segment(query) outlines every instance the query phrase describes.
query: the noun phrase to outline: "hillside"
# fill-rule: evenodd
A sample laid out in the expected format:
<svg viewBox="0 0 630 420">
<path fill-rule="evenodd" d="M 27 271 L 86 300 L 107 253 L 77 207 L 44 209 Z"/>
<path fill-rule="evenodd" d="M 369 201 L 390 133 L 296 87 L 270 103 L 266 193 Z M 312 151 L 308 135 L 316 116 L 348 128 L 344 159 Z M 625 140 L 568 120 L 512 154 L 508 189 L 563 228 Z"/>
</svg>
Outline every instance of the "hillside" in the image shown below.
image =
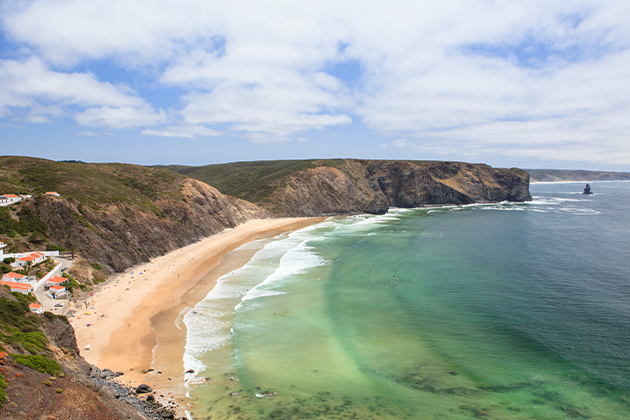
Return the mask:
<svg viewBox="0 0 630 420">
<path fill-rule="evenodd" d="M 599 181 L 607 181 L 630 180 L 630 173 L 618 172 L 587 171 L 585 170 L 561 170 L 539 169 L 528 169 L 532 182 L 563 182 L 578 181 L 582 182 Z"/>
<path fill-rule="evenodd" d="M 486 165 L 455 162 L 360 160 L 351 159 L 245 162 L 197 167 L 177 166 L 163 167 L 215 186 L 222 192 L 254 203 L 268 210 L 275 215 L 290 216 L 306 216 L 365 212 L 372 213 L 385 213 L 390 206 L 405 207 L 451 204 L 467 204 L 479 202 L 516 201 L 526 201 L 532 199 L 528 192 L 529 176 L 525 171 L 514 169 L 496 169 Z"/>
<path fill-rule="evenodd" d="M 129 389 L 112 380 L 116 374 L 91 375 L 95 370 L 80 356 L 73 329 L 66 318 L 48 312 L 40 315 L 30 312 L 28 306 L 34 298 L 16 293 L 9 293 L 5 287 L 0 287 L 0 418 L 20 420 L 34 419 L 97 420 L 117 420 L 121 419 L 140 420 L 160 420 L 174 417 L 172 411 L 155 402 L 140 397 Z"/>
<path fill-rule="evenodd" d="M 252 219 L 269 217 L 265 211 L 245 201 L 226 196 L 204 183 L 167 170 L 122 164 L 91 164 L 62 162 L 22 157 L 0 157 L 0 192 L 32 194 L 34 198 L 6 207 L 0 207 L 0 238 L 10 246 L 4 252 L 19 251 L 34 247 L 55 246 L 78 251 L 88 261 L 102 263 L 105 272 L 119 271 L 195 241 Z M 47 191 L 57 191 L 61 197 L 42 195 Z"/>
</svg>

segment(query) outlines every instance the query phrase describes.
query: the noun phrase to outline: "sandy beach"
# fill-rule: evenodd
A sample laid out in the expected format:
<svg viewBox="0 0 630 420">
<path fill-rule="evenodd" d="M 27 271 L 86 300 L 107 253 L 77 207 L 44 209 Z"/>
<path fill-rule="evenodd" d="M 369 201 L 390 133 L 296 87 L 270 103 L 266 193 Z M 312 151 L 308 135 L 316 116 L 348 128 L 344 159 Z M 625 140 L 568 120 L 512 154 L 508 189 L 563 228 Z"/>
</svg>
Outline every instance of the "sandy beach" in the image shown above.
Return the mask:
<svg viewBox="0 0 630 420">
<path fill-rule="evenodd" d="M 78 345 L 84 358 L 90 363 L 105 368 L 125 373 L 117 380 L 134 386 L 143 383 L 150 385 L 156 392 L 159 400 L 177 402 L 182 409 L 186 407 L 183 364 L 183 356 L 186 332 L 183 324 L 175 322 L 181 311 L 187 307 L 192 307 L 211 291 L 219 277 L 245 264 L 248 258 L 223 258 L 226 254 L 246 243 L 254 240 L 274 237 L 281 233 L 296 230 L 324 220 L 323 218 L 279 218 L 253 221 L 215 235 L 152 260 L 109 279 L 107 283 L 95 289 L 95 295 L 78 309 L 74 317 L 70 318 L 76 333 Z M 148 373 L 141 373 L 153 367 L 155 371 Z"/>
</svg>

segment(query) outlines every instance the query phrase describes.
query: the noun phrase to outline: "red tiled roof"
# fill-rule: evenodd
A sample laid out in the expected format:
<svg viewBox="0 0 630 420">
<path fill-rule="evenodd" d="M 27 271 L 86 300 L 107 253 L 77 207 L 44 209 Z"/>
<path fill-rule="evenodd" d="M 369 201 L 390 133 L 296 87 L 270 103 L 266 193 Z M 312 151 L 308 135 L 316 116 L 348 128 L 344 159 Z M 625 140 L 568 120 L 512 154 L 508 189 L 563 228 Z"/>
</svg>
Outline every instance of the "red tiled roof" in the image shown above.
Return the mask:
<svg viewBox="0 0 630 420">
<path fill-rule="evenodd" d="M 5 277 L 20 279 L 25 277 L 26 276 L 18 273 L 12 272 L 8 272 L 10 273 L 5 274 Z"/>
<path fill-rule="evenodd" d="M 68 281 L 68 279 L 63 277 L 57 276 L 53 276 L 47 281 L 50 282 L 58 284 L 62 284 Z"/>
<path fill-rule="evenodd" d="M 38 309 L 42 306 L 41 304 L 37 303 L 31 303 L 29 306 L 29 308 Z"/>
<path fill-rule="evenodd" d="M 9 286 L 13 289 L 17 289 L 30 290 L 32 289 L 32 286 L 28 284 L 21 283 L 9 281 L 0 281 L 0 284 Z"/>
<path fill-rule="evenodd" d="M 19 261 L 32 261 L 38 258 L 37 256 L 29 255 L 28 256 L 22 257 L 17 260 Z"/>
<path fill-rule="evenodd" d="M 18 196 L 14 194 L 5 194 L 6 197 L 11 198 L 18 198 Z"/>
<path fill-rule="evenodd" d="M 65 290 L 65 287 L 57 285 L 53 286 L 51 286 L 50 289 L 57 290 Z"/>
</svg>

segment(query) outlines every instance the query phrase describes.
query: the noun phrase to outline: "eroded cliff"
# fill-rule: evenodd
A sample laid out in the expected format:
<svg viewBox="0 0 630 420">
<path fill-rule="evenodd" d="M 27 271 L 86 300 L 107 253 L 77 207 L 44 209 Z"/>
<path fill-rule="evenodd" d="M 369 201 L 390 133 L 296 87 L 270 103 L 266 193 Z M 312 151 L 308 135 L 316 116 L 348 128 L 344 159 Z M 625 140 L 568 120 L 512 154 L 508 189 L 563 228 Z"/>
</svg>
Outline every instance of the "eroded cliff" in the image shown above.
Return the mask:
<svg viewBox="0 0 630 420">
<path fill-rule="evenodd" d="M 520 202 L 531 200 L 529 192 L 529 176 L 526 172 L 515 169 L 493 168 L 487 165 L 455 162 L 422 162 L 359 160 L 346 160 L 336 167 L 320 166 L 295 172 L 280 184 L 267 200 L 257 203 L 277 215 L 290 216 L 310 216 L 328 214 L 340 214 L 364 212 L 371 213 L 385 213 L 391 206 L 408 208 L 432 205 L 465 204 L 489 202 L 512 201 Z"/>
<path fill-rule="evenodd" d="M 196 180 L 186 179 L 181 190 L 182 198 L 178 200 L 163 198 L 153 202 L 157 211 L 145 211 L 121 202 L 108 204 L 98 209 L 87 206 L 78 201 L 54 197 L 42 197 L 36 206 L 39 216 L 48 226 L 47 236 L 67 249 L 76 249 L 87 261 L 97 261 L 110 271 L 120 271 L 156 256 L 162 255 L 174 249 L 179 248 L 228 228 L 233 228 L 250 220 L 270 217 L 266 211 L 246 201 L 223 195 L 214 188 Z"/>
</svg>

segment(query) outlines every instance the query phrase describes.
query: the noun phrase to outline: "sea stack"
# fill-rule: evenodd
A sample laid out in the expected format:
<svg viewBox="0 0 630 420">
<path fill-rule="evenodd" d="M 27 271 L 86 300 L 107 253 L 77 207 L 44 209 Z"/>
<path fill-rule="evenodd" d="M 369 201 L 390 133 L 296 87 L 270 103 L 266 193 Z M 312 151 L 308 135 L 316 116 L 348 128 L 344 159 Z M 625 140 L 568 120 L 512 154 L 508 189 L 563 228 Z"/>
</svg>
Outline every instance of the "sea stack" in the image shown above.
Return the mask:
<svg viewBox="0 0 630 420">
<path fill-rule="evenodd" d="M 583 194 L 584 195 L 591 195 L 593 194 L 590 189 L 590 185 L 588 184 L 587 183 L 584 189 Z"/>
</svg>

